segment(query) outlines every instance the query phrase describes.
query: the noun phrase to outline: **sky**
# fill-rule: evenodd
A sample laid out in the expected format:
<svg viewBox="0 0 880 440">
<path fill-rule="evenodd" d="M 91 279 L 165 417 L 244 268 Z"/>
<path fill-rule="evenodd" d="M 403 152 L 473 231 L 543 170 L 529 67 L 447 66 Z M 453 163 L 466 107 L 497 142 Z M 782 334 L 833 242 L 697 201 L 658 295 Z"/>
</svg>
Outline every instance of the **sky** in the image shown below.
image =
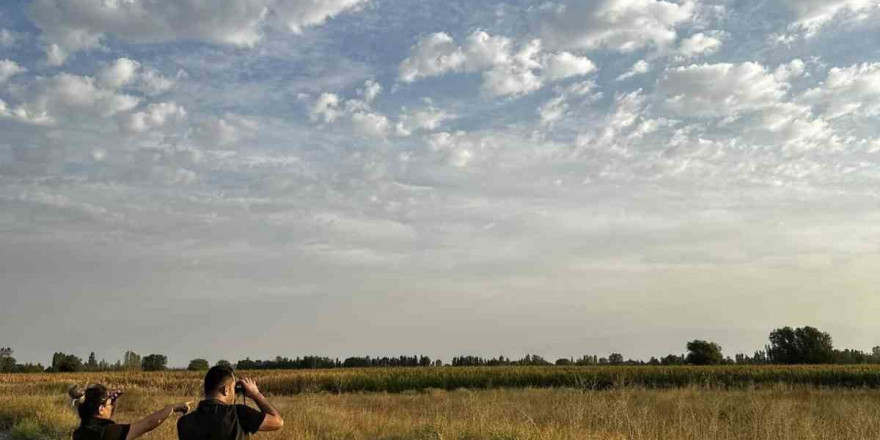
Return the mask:
<svg viewBox="0 0 880 440">
<path fill-rule="evenodd" d="M 18 361 L 49 363 L 55 350 L 116 361 L 126 351 L 166 354 L 174 367 L 194 358 L 220 359 L 421 354 L 450 361 L 454 355 L 574 357 L 615 352 L 638 359 L 683 352 L 688 339 L 713 340 L 730 356 L 762 349 L 774 327 L 812 325 L 832 334 L 837 347 L 868 349 L 879 344 L 880 230 L 880 0 L 213 0 L 12 0 L 0 2 L 0 345 L 13 347 Z"/>
</svg>

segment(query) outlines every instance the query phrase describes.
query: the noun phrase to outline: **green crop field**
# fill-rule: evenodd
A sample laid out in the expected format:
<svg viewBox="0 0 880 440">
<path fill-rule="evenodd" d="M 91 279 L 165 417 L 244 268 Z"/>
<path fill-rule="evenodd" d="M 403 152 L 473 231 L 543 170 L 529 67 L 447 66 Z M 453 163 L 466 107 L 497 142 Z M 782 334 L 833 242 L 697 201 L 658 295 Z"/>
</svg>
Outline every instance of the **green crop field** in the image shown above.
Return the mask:
<svg viewBox="0 0 880 440">
<path fill-rule="evenodd" d="M 880 368 L 871 366 L 726 366 L 720 367 L 560 367 L 424 368 L 266 371 L 238 372 L 256 378 L 261 388 L 279 408 L 287 422 L 281 432 L 258 435 L 262 439 L 772 439 L 880 439 Z M 68 385 L 98 382 L 125 388 L 116 421 L 131 422 L 168 403 L 198 399 L 201 373 L 171 371 L 158 373 L 92 373 L 0 375 L 0 431 L 17 439 L 66 439 L 78 422 L 65 393 Z M 160 440 L 176 439 L 173 419 L 144 438 Z"/>
</svg>

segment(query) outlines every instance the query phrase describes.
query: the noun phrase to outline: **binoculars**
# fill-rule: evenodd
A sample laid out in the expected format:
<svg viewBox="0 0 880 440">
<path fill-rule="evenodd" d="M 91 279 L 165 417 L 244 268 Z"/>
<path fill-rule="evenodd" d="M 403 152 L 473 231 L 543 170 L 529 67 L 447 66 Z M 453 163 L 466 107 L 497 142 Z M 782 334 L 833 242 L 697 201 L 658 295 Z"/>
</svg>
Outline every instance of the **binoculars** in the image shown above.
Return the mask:
<svg viewBox="0 0 880 440">
<path fill-rule="evenodd" d="M 236 381 L 234 388 L 235 390 L 235 394 L 242 394 L 244 393 L 244 389 L 243 385 L 241 381 Z"/>
</svg>

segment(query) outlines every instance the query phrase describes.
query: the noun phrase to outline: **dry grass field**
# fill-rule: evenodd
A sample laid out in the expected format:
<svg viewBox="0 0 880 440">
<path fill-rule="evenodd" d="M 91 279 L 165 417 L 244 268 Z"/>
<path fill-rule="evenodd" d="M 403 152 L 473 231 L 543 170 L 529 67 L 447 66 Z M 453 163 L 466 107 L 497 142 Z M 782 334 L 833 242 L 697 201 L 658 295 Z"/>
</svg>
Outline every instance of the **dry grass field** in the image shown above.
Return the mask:
<svg viewBox="0 0 880 440">
<path fill-rule="evenodd" d="M 334 393 L 318 390 L 293 394 L 275 393 L 270 398 L 282 411 L 286 424 L 281 432 L 258 435 L 263 439 L 380 439 L 384 440 L 471 439 L 609 439 L 880 439 L 880 390 L 869 388 L 833 387 L 782 383 L 734 388 L 692 384 L 677 388 L 649 388 L 633 384 L 597 390 L 593 387 L 465 389 L 442 390 L 433 388 L 395 393 L 379 392 Z M 198 374 L 173 372 L 167 373 L 102 373 L 67 375 L 0 375 L 0 428 L 16 439 L 66 439 L 78 421 L 63 391 L 67 384 L 99 381 L 126 387 L 126 394 L 121 398 L 117 422 L 131 421 L 169 403 L 197 398 Z M 159 440 L 176 439 L 174 418 L 144 438 Z M 254 376 L 267 379 L 306 374 L 333 374 L 317 372 L 254 372 Z M 376 370 L 371 374 L 387 376 L 391 372 Z"/>
</svg>

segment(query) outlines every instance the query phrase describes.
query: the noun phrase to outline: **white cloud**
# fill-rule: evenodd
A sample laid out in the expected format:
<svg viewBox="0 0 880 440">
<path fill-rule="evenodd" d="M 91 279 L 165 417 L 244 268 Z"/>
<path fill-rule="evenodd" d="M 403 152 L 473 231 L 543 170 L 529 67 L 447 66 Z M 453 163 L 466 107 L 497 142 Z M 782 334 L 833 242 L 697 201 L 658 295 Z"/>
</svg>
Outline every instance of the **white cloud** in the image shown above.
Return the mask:
<svg viewBox="0 0 880 440">
<path fill-rule="evenodd" d="M 539 24 L 543 37 L 551 47 L 558 48 L 592 49 L 603 48 L 625 52 L 629 52 L 650 46 L 663 47 L 676 41 L 676 27 L 688 21 L 694 16 L 695 2 L 688 0 L 677 2 L 650 0 L 600 0 L 596 1 L 560 0 L 555 2 L 549 2 L 538 8 L 539 14 Z"/>
<path fill-rule="evenodd" d="M 780 82 L 760 64 L 749 62 L 739 64 L 722 63 L 716 64 L 698 64 L 668 69 L 662 74 L 657 86 L 657 92 L 667 108 L 682 116 L 701 117 L 734 117 L 742 113 L 756 110 L 777 103 L 786 93 L 786 83 Z"/>
<path fill-rule="evenodd" d="M 592 61 L 585 57 L 577 56 L 567 52 L 551 55 L 547 63 L 546 74 L 547 81 L 555 81 L 576 76 L 584 76 L 596 70 L 596 66 Z"/>
<path fill-rule="evenodd" d="M 534 39 L 523 44 L 517 50 L 512 40 L 505 37 L 493 36 L 483 31 L 476 31 L 467 37 L 464 47 L 458 46 L 452 37 L 444 33 L 435 33 L 421 39 L 410 51 L 410 56 L 403 61 L 399 68 L 399 79 L 404 82 L 413 82 L 419 79 L 455 72 L 483 73 L 482 89 L 485 94 L 493 96 L 519 96 L 533 92 L 543 87 L 546 83 L 589 74 L 597 70 L 595 65 L 589 58 L 565 52 L 546 54 L 542 52 L 541 40 Z"/>
<path fill-rule="evenodd" d="M 422 39 L 411 49 L 409 57 L 402 62 L 399 68 L 399 78 L 405 82 L 412 82 L 422 78 L 440 75 L 460 69 L 465 64 L 465 57 L 461 50 L 455 43 L 453 38 L 445 33 L 434 33 Z"/>
<path fill-rule="evenodd" d="M 409 136 L 418 131 L 431 131 L 436 130 L 444 121 L 455 119 L 456 116 L 445 111 L 431 106 L 411 112 L 404 107 L 399 117 L 399 121 L 396 125 L 396 135 L 403 137 Z"/>
<path fill-rule="evenodd" d="M 332 123 L 344 113 L 339 107 L 340 103 L 339 97 L 332 93 L 323 93 L 312 105 L 309 110 L 310 119 L 313 121 L 323 120 L 324 123 Z"/>
<path fill-rule="evenodd" d="M 0 83 L 3 83 L 7 81 L 13 76 L 23 73 L 27 72 L 27 69 L 22 67 L 15 62 L 7 59 L 2 59 L 4 60 L 0 60 Z"/>
<path fill-rule="evenodd" d="M 140 98 L 99 87 L 95 78 L 62 73 L 48 78 L 38 77 L 26 87 L 16 91 L 21 103 L 13 109 L 12 113 L 17 119 L 28 122 L 42 124 L 92 117 L 105 118 L 129 111 L 138 105 Z"/>
<path fill-rule="evenodd" d="M 826 80 L 818 86 L 804 93 L 803 98 L 805 102 L 824 107 L 823 115 L 830 120 L 851 114 L 857 114 L 865 116 L 873 116 L 880 115 L 880 63 L 862 63 L 843 68 L 837 67 L 830 69 Z"/>
<path fill-rule="evenodd" d="M 617 81 L 621 81 L 632 77 L 646 73 L 650 70 L 651 66 L 646 60 L 640 60 L 634 64 L 630 70 L 616 78 Z"/>
<path fill-rule="evenodd" d="M 123 120 L 123 126 L 128 132 L 133 134 L 146 132 L 146 131 L 165 126 L 168 123 L 175 120 L 183 120 L 186 116 L 185 109 L 172 101 L 167 103 L 156 103 L 148 105 L 144 111 L 128 114 Z"/>
<path fill-rule="evenodd" d="M 64 49 L 57 44 L 51 44 L 46 47 L 47 64 L 54 67 L 63 65 L 68 57 L 69 56 L 68 51 Z"/>
<path fill-rule="evenodd" d="M 206 148 L 211 149 L 224 148 L 232 145 L 240 140 L 240 126 L 227 118 L 211 118 L 210 120 L 200 123 L 194 134 L 195 138 L 199 144 Z"/>
<path fill-rule="evenodd" d="M 718 33 L 708 35 L 701 32 L 684 39 L 682 39 L 676 52 L 679 55 L 684 58 L 692 58 L 700 55 L 716 53 L 721 47 L 723 42 L 718 38 Z"/>
<path fill-rule="evenodd" d="M 245 47 L 255 46 L 262 38 L 264 28 L 275 20 L 292 31 L 299 32 L 305 27 L 321 24 L 328 18 L 366 3 L 369 0 L 215 0 L 208 6 L 200 0 L 182 0 L 178 2 L 114 0 L 35 0 L 28 7 L 30 17 L 43 32 L 42 37 L 46 41 L 50 64 L 60 65 L 69 53 L 99 47 L 104 36 L 109 34 L 134 43 L 156 43 L 180 40 L 194 40 Z"/>
<path fill-rule="evenodd" d="M 367 136 L 378 138 L 384 138 L 388 136 L 391 126 L 389 119 L 385 116 L 377 113 L 365 112 L 356 112 L 351 115 L 351 121 L 356 131 Z"/>
<path fill-rule="evenodd" d="M 793 27 L 804 29 L 809 33 L 813 33 L 836 17 L 845 14 L 857 14 L 866 12 L 880 8 L 880 0 L 780 0 L 781 4 L 794 13 L 795 19 Z"/>
<path fill-rule="evenodd" d="M 787 82 L 804 76 L 806 65 L 801 59 L 795 59 L 790 62 L 779 66 L 774 71 L 774 76 L 778 82 Z"/>
<path fill-rule="evenodd" d="M 323 24 L 327 19 L 344 12 L 354 10 L 366 4 L 370 0 L 277 0 L 268 2 L 272 12 L 291 32 L 300 33 L 305 27 Z"/>
<path fill-rule="evenodd" d="M 558 96 L 541 105 L 538 110 L 542 125 L 546 125 L 551 124 L 565 116 L 568 106 L 565 96 Z"/>
<path fill-rule="evenodd" d="M 173 88 L 175 86 L 176 82 L 164 76 L 156 70 L 149 68 L 143 68 L 138 78 L 136 88 L 148 96 L 157 96 L 162 94 Z"/>
<path fill-rule="evenodd" d="M 366 103 L 371 103 L 380 95 L 384 88 L 378 83 L 372 80 L 367 80 L 362 88 L 357 90 L 357 94 L 363 98 Z"/>
<path fill-rule="evenodd" d="M 99 85 L 104 88 L 111 89 L 117 89 L 131 82 L 135 77 L 136 73 L 140 66 L 138 62 L 125 58 L 119 58 L 113 63 L 105 66 L 99 70 L 96 76 Z"/>
</svg>

